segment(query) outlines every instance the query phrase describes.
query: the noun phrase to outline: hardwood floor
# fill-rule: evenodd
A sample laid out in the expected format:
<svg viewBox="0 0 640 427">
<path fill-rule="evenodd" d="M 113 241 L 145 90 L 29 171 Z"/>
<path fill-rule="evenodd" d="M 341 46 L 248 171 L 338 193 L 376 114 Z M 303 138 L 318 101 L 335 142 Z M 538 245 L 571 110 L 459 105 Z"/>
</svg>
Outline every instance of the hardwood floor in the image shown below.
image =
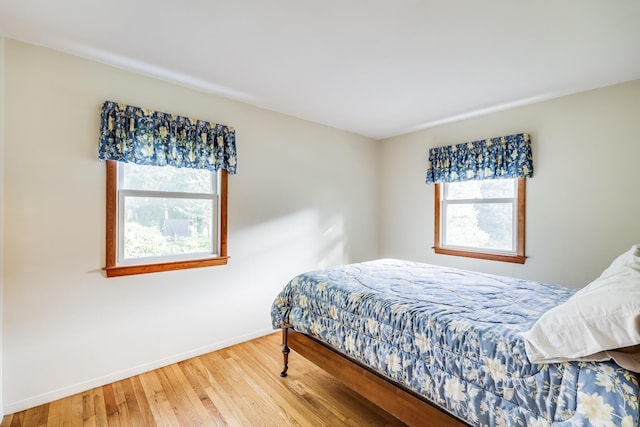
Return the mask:
<svg viewBox="0 0 640 427">
<path fill-rule="evenodd" d="M 282 358 L 280 351 L 280 334 L 276 333 L 97 388 L 37 407 L 5 416 L 0 427 L 81 426 L 346 426 L 404 426 L 401 422 L 351 391 L 329 375 L 294 352 L 290 353 L 288 378 L 281 378 Z"/>
</svg>

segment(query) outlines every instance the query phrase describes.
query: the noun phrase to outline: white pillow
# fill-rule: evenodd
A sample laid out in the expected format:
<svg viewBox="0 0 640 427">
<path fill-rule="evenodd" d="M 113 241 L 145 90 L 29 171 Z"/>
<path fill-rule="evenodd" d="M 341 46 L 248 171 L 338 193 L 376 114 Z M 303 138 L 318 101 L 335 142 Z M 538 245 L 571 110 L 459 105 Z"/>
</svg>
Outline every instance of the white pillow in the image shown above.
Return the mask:
<svg viewBox="0 0 640 427">
<path fill-rule="evenodd" d="M 636 271 L 640 270 L 640 244 L 634 244 L 630 250 L 620 255 L 612 262 L 610 266 L 605 269 L 598 279 L 605 279 L 612 276 L 625 273 L 625 269 L 629 268 Z"/>
<path fill-rule="evenodd" d="M 640 372 L 640 350 L 638 346 L 640 342 L 640 244 L 636 244 L 627 252 L 618 257 L 598 278 L 574 294 L 570 299 L 548 311 L 536 322 L 530 330 L 521 334 L 524 338 L 528 358 L 535 363 L 551 363 L 575 360 L 586 360 L 599 361 L 613 359 L 622 366 L 636 372 Z"/>
</svg>

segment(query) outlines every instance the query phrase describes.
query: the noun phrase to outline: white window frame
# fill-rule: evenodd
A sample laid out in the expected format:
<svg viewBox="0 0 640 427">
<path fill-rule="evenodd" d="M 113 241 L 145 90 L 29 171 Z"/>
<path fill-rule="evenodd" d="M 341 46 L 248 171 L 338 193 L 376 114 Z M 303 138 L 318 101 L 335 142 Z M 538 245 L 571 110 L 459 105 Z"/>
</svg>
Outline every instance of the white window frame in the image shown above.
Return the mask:
<svg viewBox="0 0 640 427">
<path fill-rule="evenodd" d="M 106 256 L 105 270 L 107 277 L 130 275 L 220 265 L 225 265 L 228 259 L 227 252 L 227 208 L 228 174 L 225 169 L 212 174 L 213 193 L 191 193 L 120 189 L 123 177 L 117 162 L 109 160 L 105 162 L 107 167 Z M 195 199 L 213 199 L 214 207 L 214 217 L 212 221 L 212 238 L 214 243 L 212 252 L 183 254 L 157 257 L 149 257 L 124 259 L 124 230 L 120 224 L 124 224 L 124 198 L 131 196 Z"/>
<path fill-rule="evenodd" d="M 525 178 L 516 178 L 514 184 L 514 198 L 447 199 L 448 188 L 446 183 L 439 183 L 435 185 L 435 200 L 434 249 L 437 254 L 453 255 L 509 262 L 518 263 L 524 263 L 526 259 L 524 248 L 525 218 Z M 485 204 L 509 202 L 512 206 L 512 250 L 501 250 L 485 248 L 446 245 L 446 229 L 445 224 L 447 209 L 450 205 L 461 204 Z"/>
<path fill-rule="evenodd" d="M 123 189 L 125 174 L 124 162 L 117 162 L 118 190 L 117 210 L 118 214 L 117 227 L 117 240 L 118 244 L 117 251 L 117 265 L 151 264 L 166 262 L 204 259 L 219 256 L 220 245 L 219 240 L 220 194 L 219 178 L 220 172 L 210 172 L 212 193 L 196 193 Z M 178 254 L 152 257 L 124 258 L 125 226 L 125 201 L 126 197 L 149 197 L 154 198 L 211 200 L 213 205 L 211 222 L 212 226 L 211 242 L 213 251 L 209 252 Z"/>
</svg>

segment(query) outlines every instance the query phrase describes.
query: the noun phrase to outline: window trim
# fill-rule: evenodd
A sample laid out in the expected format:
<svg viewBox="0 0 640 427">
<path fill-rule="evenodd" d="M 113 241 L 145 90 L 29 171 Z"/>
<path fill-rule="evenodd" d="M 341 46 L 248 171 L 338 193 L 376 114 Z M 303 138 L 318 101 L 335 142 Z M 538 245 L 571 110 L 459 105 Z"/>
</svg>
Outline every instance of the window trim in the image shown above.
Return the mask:
<svg viewBox="0 0 640 427">
<path fill-rule="evenodd" d="M 500 254 L 488 251 L 468 251 L 442 247 L 441 236 L 441 195 L 444 190 L 444 186 L 440 183 L 435 183 L 434 196 L 435 213 L 434 218 L 434 250 L 436 254 L 440 254 L 458 256 L 489 260 L 524 264 L 526 260 L 525 251 L 525 211 L 526 187 L 525 178 L 517 178 L 517 210 L 516 219 L 517 223 L 516 230 L 516 255 Z"/>
<path fill-rule="evenodd" d="M 118 190 L 117 161 L 107 159 L 106 164 L 106 265 L 104 269 L 107 277 L 112 277 L 196 268 L 223 265 L 227 264 L 228 259 L 227 252 L 227 211 L 228 173 L 225 169 L 221 169 L 220 184 L 220 203 L 219 256 L 186 260 L 144 264 L 137 264 L 117 265 L 117 218 L 118 214 L 117 209 Z"/>
</svg>

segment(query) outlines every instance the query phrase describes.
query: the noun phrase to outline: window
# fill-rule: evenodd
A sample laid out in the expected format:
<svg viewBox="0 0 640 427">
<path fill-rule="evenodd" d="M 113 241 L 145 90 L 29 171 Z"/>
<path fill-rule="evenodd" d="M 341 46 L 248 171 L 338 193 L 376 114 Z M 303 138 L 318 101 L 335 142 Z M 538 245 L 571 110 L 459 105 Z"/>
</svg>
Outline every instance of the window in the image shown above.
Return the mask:
<svg viewBox="0 0 640 427">
<path fill-rule="evenodd" d="M 107 162 L 106 256 L 106 277 L 219 265 L 227 264 L 227 176 L 236 173 L 237 164 L 235 134 L 234 128 L 216 123 L 105 100 L 101 108 L 98 159 Z"/>
<path fill-rule="evenodd" d="M 208 170 L 140 165 L 109 160 L 107 166 L 107 277 L 227 264 L 226 232 L 227 190 L 227 170 L 213 172 Z"/>
<path fill-rule="evenodd" d="M 519 263 L 524 263 L 526 258 L 524 253 L 525 215 L 525 178 L 509 178 L 507 179 L 479 180 L 445 183 L 436 183 L 435 188 L 435 244 L 434 248 L 436 253 Z"/>
</svg>

